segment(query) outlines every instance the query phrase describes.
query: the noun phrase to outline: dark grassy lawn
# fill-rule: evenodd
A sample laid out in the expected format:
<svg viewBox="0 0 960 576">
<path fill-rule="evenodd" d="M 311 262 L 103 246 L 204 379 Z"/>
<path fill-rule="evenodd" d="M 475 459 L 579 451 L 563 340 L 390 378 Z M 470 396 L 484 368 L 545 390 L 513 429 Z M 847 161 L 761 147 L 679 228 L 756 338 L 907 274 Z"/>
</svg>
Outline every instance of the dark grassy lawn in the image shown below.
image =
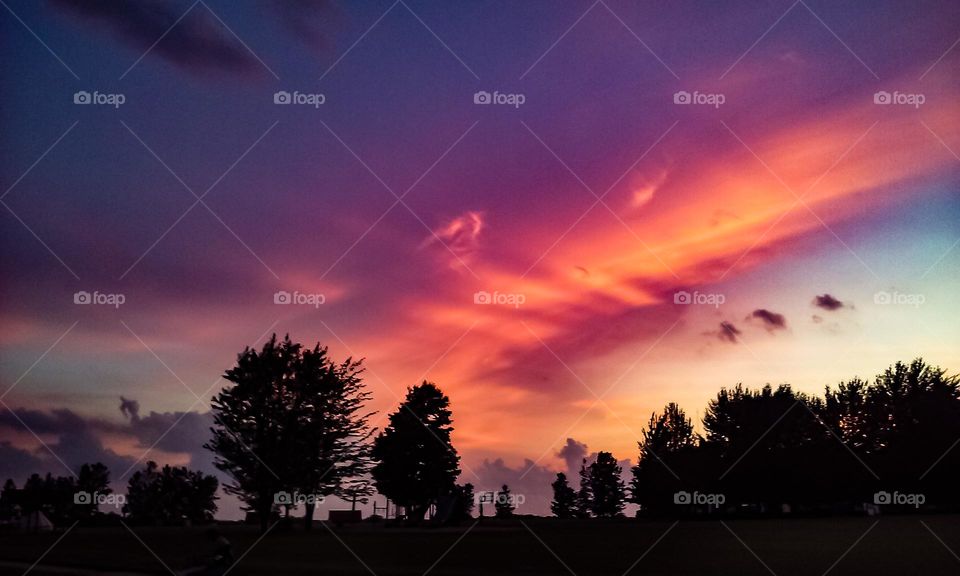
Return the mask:
<svg viewBox="0 0 960 576">
<path fill-rule="evenodd" d="M 470 529 L 415 529 L 362 526 L 339 529 L 333 533 L 318 524 L 311 534 L 300 531 L 273 532 L 258 542 L 258 530 L 243 526 L 225 526 L 222 531 L 234 544 L 237 557 L 246 554 L 229 574 L 373 574 L 380 576 L 403 574 L 543 574 L 601 574 L 762 575 L 854 575 L 915 574 L 958 575 L 960 570 L 960 515 L 866 518 L 830 518 L 771 520 L 683 521 L 675 525 L 666 521 L 564 521 L 534 518 L 503 523 L 486 520 Z M 45 576 L 44 566 L 67 566 L 168 575 L 164 564 L 177 571 L 204 554 L 204 529 L 138 528 L 135 536 L 122 528 L 76 528 L 51 550 L 30 574 Z M 0 560 L 30 563 L 38 559 L 62 534 L 0 534 Z M 24 567 L 0 566 L 0 574 L 23 574 Z"/>
</svg>

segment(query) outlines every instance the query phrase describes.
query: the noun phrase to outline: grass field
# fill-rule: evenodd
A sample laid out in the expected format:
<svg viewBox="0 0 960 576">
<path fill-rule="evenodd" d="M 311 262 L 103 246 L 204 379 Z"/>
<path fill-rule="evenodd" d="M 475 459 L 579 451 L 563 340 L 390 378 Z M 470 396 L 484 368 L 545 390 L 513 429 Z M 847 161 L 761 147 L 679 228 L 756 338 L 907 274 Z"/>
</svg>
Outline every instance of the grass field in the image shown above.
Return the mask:
<svg viewBox="0 0 960 576">
<path fill-rule="evenodd" d="M 260 541 L 257 530 L 244 526 L 226 526 L 221 530 L 233 543 L 239 561 L 229 574 L 295 575 L 300 574 L 374 574 L 378 576 L 417 574 L 455 575 L 624 574 L 732 575 L 773 574 L 777 576 L 808 575 L 960 574 L 960 515 L 840 518 L 704 521 L 565 521 L 537 518 L 501 522 L 489 521 L 456 529 L 419 529 L 360 526 L 330 530 L 319 524 L 312 533 L 274 530 Z M 31 575 L 115 572 L 166 574 L 184 568 L 203 554 L 204 529 L 138 528 L 134 534 L 121 528 L 75 528 L 50 549 L 63 534 L 0 534 L 0 574 L 21 574 L 49 549 Z M 55 567 L 87 568 L 92 571 L 59 570 Z"/>
</svg>

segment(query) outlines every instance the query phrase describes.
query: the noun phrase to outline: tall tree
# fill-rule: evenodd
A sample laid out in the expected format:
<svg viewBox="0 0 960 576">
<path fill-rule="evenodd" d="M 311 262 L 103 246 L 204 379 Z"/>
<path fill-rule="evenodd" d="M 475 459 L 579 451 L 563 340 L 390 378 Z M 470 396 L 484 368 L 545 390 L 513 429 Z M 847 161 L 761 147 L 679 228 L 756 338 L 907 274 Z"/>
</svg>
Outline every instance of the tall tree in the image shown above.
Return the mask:
<svg viewBox="0 0 960 576">
<path fill-rule="evenodd" d="M 80 469 L 77 479 L 77 488 L 78 492 L 83 492 L 91 496 L 90 501 L 84 504 L 77 504 L 76 515 L 83 517 L 87 517 L 92 516 L 98 513 L 97 496 L 106 496 L 112 493 L 109 478 L 109 469 L 103 464 L 98 462 L 93 464 L 83 464 Z"/>
<path fill-rule="evenodd" d="M 238 357 L 237 365 L 225 373 L 224 378 L 234 384 L 219 393 L 212 402 L 214 417 L 213 437 L 206 447 L 215 453 L 215 465 L 230 476 L 232 482 L 223 486 L 228 493 L 238 495 L 247 509 L 257 512 L 262 530 L 266 531 L 278 494 L 294 492 L 312 496 L 340 495 L 351 478 L 361 476 L 369 467 L 367 413 L 361 412 L 368 395 L 363 389 L 360 361 L 347 360 L 338 364 L 328 358 L 327 349 L 318 344 L 311 350 L 291 341 L 289 335 L 280 343 L 274 334 L 260 351 L 247 347 Z M 308 497 L 306 524 L 311 525 L 314 500 Z"/>
<path fill-rule="evenodd" d="M 362 411 L 370 395 L 365 391 L 361 376 L 363 369 L 360 361 L 354 361 L 350 358 L 338 364 L 328 359 L 328 350 L 318 345 L 311 350 L 303 350 L 296 362 L 296 374 L 292 387 L 294 391 L 292 409 L 298 431 L 295 448 L 296 459 L 293 475 L 293 485 L 300 493 L 324 497 L 335 495 L 352 502 L 365 501 L 371 492 L 368 481 L 365 477 L 371 467 L 369 442 L 373 432 L 367 423 L 372 413 Z M 308 498 L 305 503 L 305 522 L 307 530 L 311 528 L 316 498 Z"/>
<path fill-rule="evenodd" d="M 434 383 L 425 382 L 409 389 L 398 410 L 389 416 L 389 424 L 374 441 L 373 456 L 376 461 L 371 474 L 379 492 L 406 509 L 410 518 L 416 521 L 421 520 L 431 505 L 435 505 L 440 497 L 452 493 L 459 471 L 459 457 L 451 442 L 452 418 L 448 398 Z"/>
<path fill-rule="evenodd" d="M 514 500 L 509 488 L 505 483 L 497 494 L 495 504 L 496 517 L 501 518 L 507 518 L 512 517 L 515 510 Z"/>
<path fill-rule="evenodd" d="M 621 477 L 622 469 L 611 453 L 602 451 L 598 453 L 597 460 L 589 466 L 589 480 L 592 496 L 591 510 L 596 517 L 614 517 L 621 516 L 625 503 L 626 498 L 624 482 Z"/>
<path fill-rule="evenodd" d="M 695 434 L 692 421 L 676 403 L 668 403 L 660 414 L 652 413 L 639 444 L 639 456 L 637 464 L 631 469 L 633 476 L 630 487 L 631 501 L 640 505 L 644 511 L 656 511 L 670 505 L 673 493 L 679 489 L 676 468 L 683 468 L 685 473 L 681 475 L 688 480 L 699 472 L 695 466 L 685 465 L 699 441 L 699 437 Z"/>
<path fill-rule="evenodd" d="M 551 511 L 556 517 L 564 519 L 573 518 L 576 513 L 576 493 L 569 484 L 566 475 L 562 472 L 557 474 L 556 480 L 552 483 L 553 495 L 553 499 L 551 503 Z"/>
<path fill-rule="evenodd" d="M 576 496 L 576 502 L 575 513 L 577 518 L 589 518 L 592 511 L 592 504 L 593 498 L 589 472 L 585 457 L 582 461 L 581 468 L 579 472 L 579 489 Z"/>
</svg>

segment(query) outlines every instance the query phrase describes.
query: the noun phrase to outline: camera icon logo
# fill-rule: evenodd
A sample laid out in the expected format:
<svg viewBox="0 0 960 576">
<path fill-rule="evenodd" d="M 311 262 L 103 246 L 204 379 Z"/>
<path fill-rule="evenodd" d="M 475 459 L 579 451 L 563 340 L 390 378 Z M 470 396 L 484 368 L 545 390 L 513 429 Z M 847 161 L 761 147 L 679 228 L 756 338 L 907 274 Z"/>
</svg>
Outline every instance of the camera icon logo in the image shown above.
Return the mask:
<svg viewBox="0 0 960 576">
<path fill-rule="evenodd" d="M 73 303 L 83 305 L 89 304 L 93 301 L 90 293 L 86 291 L 79 291 L 73 294 Z"/>
<path fill-rule="evenodd" d="M 675 292 L 674 297 L 674 304 L 678 304 L 685 305 L 691 303 L 691 295 L 689 292 L 680 290 L 682 291 Z"/>
<path fill-rule="evenodd" d="M 690 92 L 684 91 L 679 91 L 673 94 L 673 99 L 674 103 L 683 105 L 690 104 L 692 100 Z"/>
<path fill-rule="evenodd" d="M 90 93 L 86 91 L 79 91 L 74 94 L 73 99 L 74 104 L 83 104 L 81 105 L 89 104 L 93 101 Z"/>
<path fill-rule="evenodd" d="M 881 291 L 874 294 L 874 304 L 884 305 L 892 303 L 892 296 L 889 292 Z"/>
<path fill-rule="evenodd" d="M 291 304 L 291 294 L 286 291 L 279 291 L 274 294 L 273 300 L 275 304 Z"/>
<path fill-rule="evenodd" d="M 486 291 L 479 291 L 474 294 L 474 304 L 492 304 L 492 297 L 490 293 Z"/>
<path fill-rule="evenodd" d="M 492 100 L 491 94 L 486 91 L 479 91 L 474 94 L 473 99 L 474 103 L 484 105 L 491 104 Z"/>
<path fill-rule="evenodd" d="M 93 503 L 93 495 L 85 491 L 79 491 L 74 494 L 74 505 L 88 505 Z"/>
<path fill-rule="evenodd" d="M 682 505 L 689 504 L 692 502 L 691 493 L 684 491 L 680 491 L 673 494 L 674 504 Z"/>
<path fill-rule="evenodd" d="M 892 97 L 890 93 L 885 91 L 879 91 L 874 94 L 873 100 L 875 104 L 886 105 L 892 103 Z"/>
<path fill-rule="evenodd" d="M 274 95 L 273 100 L 275 104 L 290 104 L 292 101 L 291 94 L 286 91 L 277 91 Z"/>
<path fill-rule="evenodd" d="M 274 503 L 280 505 L 284 505 L 293 504 L 293 499 L 290 493 L 285 491 L 281 491 L 274 495 Z"/>
<path fill-rule="evenodd" d="M 874 494 L 874 504 L 881 505 L 891 504 L 891 494 L 885 491 L 881 491 Z"/>
</svg>

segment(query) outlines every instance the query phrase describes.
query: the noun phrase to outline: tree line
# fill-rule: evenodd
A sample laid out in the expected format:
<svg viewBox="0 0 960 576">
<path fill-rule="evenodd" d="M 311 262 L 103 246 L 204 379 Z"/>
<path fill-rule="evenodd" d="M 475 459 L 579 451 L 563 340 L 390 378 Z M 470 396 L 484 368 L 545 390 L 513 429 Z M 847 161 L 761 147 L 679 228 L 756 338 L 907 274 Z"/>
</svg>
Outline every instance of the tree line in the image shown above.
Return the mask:
<svg viewBox="0 0 960 576">
<path fill-rule="evenodd" d="M 577 490 L 561 472 L 553 483 L 552 514 L 562 518 L 618 517 L 630 501 L 650 515 L 755 511 L 847 511 L 862 503 L 901 504 L 899 499 L 879 503 L 876 495 L 921 494 L 925 504 L 956 510 L 960 497 L 954 489 L 960 464 L 960 392 L 957 378 L 918 359 L 909 364 L 896 363 L 871 382 L 855 379 L 825 389 L 823 398 L 794 391 L 789 385 L 723 388 L 707 405 L 700 434 L 684 411 L 673 402 L 651 416 L 638 442 L 639 454 L 628 485 L 622 478 L 623 470 L 611 452 L 599 452 L 594 462 L 582 461 Z M 206 447 L 214 454 L 214 464 L 228 479 L 222 489 L 240 499 L 246 512 L 266 530 L 279 516 L 303 505 L 305 528 L 310 529 L 316 506 L 331 496 L 362 504 L 376 491 L 403 508 L 407 521 L 420 522 L 430 510 L 432 517 L 455 523 L 473 515 L 474 486 L 457 483 L 461 460 L 452 442 L 453 421 L 449 399 L 436 384 L 425 381 L 411 388 L 379 432 L 372 427 L 362 360 L 333 361 L 326 347 L 309 347 L 273 335 L 259 350 L 247 347 L 223 376 L 229 383 L 212 400 L 213 426 Z M 198 523 L 213 520 L 218 479 L 186 468 L 159 467 L 151 462 L 129 479 L 124 512 L 137 521 L 156 524 Z M 86 486 L 92 493 L 109 494 L 109 472 L 101 465 L 83 467 L 80 479 L 32 476 L 21 491 L 10 484 L 10 498 L 0 498 L 0 511 L 15 498 L 24 511 L 46 505 L 58 519 L 94 513 L 93 508 L 72 506 L 64 495 Z M 515 512 L 510 488 L 503 485 L 494 502 L 497 517 L 509 517 Z"/>
<path fill-rule="evenodd" d="M 638 443 L 639 454 L 629 487 L 618 483 L 621 470 L 612 469 L 617 460 L 601 452 L 596 463 L 581 470 L 580 490 L 575 493 L 561 473 L 554 484 L 553 514 L 563 517 L 618 516 L 627 502 L 638 504 L 642 514 L 663 515 L 743 513 L 815 513 L 895 511 L 960 509 L 960 448 L 960 388 L 957 377 L 917 359 L 908 364 L 897 362 L 870 382 L 856 378 L 825 389 L 823 398 L 797 392 L 787 384 L 753 390 L 740 386 L 722 389 L 708 404 L 702 422 L 703 434 L 697 433 L 692 421 L 676 403 L 670 403 L 659 413 L 652 414 Z"/>
<path fill-rule="evenodd" d="M 59 526 L 82 522 L 86 524 L 108 523 L 115 519 L 116 513 L 103 513 L 101 507 L 121 511 L 130 523 L 154 525 L 186 525 L 210 523 L 214 518 L 219 482 L 216 477 L 182 467 L 160 466 L 150 460 L 142 470 L 136 471 L 128 480 L 126 494 L 115 494 L 110 485 L 110 471 L 103 463 L 83 464 L 75 476 L 58 476 L 33 474 L 27 478 L 22 488 L 18 488 L 12 479 L 7 479 L 0 493 L 0 520 L 29 519 L 41 512 L 52 524 Z"/>
</svg>

